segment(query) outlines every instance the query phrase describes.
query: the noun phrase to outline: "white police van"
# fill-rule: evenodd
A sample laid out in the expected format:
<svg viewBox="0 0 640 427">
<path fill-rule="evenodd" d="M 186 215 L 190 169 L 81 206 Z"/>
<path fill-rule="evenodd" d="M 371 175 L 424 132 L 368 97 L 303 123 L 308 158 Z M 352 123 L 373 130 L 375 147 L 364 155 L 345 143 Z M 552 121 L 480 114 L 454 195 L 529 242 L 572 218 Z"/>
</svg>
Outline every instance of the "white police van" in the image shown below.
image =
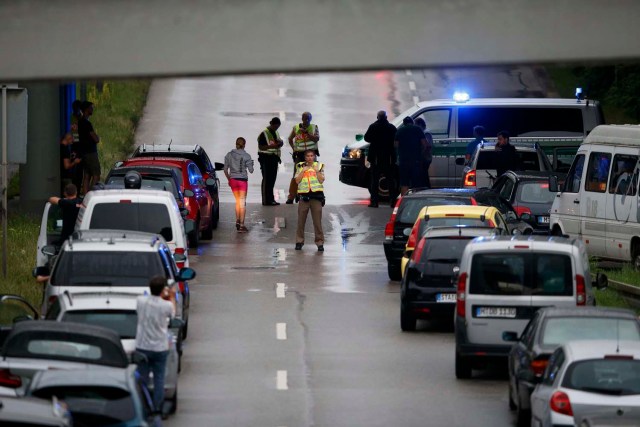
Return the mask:
<svg viewBox="0 0 640 427">
<path fill-rule="evenodd" d="M 580 146 L 563 186 L 559 188 L 553 176 L 550 180 L 550 191 L 559 191 L 550 210 L 550 232 L 555 235 L 568 235 L 572 237 L 579 237 L 584 241 L 589 255 L 609 259 L 633 262 L 636 268 L 640 268 L 640 200 L 638 190 L 638 178 L 640 167 L 640 125 L 603 125 L 595 128 Z"/>
</svg>

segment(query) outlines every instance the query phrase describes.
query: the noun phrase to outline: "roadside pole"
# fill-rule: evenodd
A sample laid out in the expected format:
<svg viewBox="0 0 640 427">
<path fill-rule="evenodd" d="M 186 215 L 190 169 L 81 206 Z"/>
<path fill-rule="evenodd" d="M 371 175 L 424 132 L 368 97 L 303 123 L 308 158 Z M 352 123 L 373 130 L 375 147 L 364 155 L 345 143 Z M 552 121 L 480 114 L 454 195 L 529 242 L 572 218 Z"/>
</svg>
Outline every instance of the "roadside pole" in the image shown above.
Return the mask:
<svg viewBox="0 0 640 427">
<path fill-rule="evenodd" d="M 8 197 L 8 184 L 7 161 L 7 137 L 8 133 L 7 128 L 8 123 L 7 118 L 7 86 L 3 84 L 2 89 L 2 165 L 1 163 L 2 171 L 2 243 L 2 265 L 3 277 L 6 278 L 8 273 L 7 256 L 7 246 L 8 231 L 7 227 L 8 219 L 8 211 L 7 207 Z"/>
</svg>

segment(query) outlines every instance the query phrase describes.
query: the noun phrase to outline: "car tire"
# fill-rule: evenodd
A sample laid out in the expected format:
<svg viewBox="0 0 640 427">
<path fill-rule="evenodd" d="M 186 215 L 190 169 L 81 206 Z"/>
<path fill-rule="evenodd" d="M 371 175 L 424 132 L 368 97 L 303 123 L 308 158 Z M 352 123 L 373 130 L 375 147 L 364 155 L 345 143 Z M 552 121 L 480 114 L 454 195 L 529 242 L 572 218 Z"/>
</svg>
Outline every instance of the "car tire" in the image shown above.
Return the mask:
<svg viewBox="0 0 640 427">
<path fill-rule="evenodd" d="M 213 215 L 210 219 L 208 227 L 202 233 L 202 239 L 207 240 L 211 240 L 213 237 Z"/>
<path fill-rule="evenodd" d="M 455 357 L 455 374 L 457 379 L 470 379 L 472 375 L 472 367 L 470 358 L 461 356 L 457 351 Z"/>
<path fill-rule="evenodd" d="M 396 281 L 400 281 L 402 278 L 402 276 L 399 264 L 389 263 L 388 264 L 388 275 L 390 279 L 391 280 Z"/>
<path fill-rule="evenodd" d="M 412 332 L 416 330 L 417 319 L 409 313 L 407 308 L 406 308 L 404 303 L 401 303 L 401 311 L 400 316 L 401 326 L 401 330 L 405 332 Z"/>
<path fill-rule="evenodd" d="M 198 218 L 195 225 L 194 230 L 190 233 L 188 238 L 189 240 L 189 246 L 192 248 L 197 248 L 199 244 L 200 230 L 199 231 L 200 225 L 200 219 Z"/>
<path fill-rule="evenodd" d="M 531 412 L 532 411 L 528 410 L 521 409 L 521 404 L 517 404 L 516 415 L 516 423 L 518 427 L 530 427 L 531 423 Z"/>
</svg>

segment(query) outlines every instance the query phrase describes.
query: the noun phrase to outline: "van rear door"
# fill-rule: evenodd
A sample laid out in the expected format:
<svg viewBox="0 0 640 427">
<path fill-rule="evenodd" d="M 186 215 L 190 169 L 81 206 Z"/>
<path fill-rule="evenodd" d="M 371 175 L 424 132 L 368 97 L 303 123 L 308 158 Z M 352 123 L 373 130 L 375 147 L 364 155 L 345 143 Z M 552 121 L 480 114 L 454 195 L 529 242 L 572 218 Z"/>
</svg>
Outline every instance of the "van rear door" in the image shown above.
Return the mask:
<svg viewBox="0 0 640 427">
<path fill-rule="evenodd" d="M 582 261 L 574 259 L 567 253 L 545 252 L 540 252 L 536 251 L 531 258 L 532 266 L 532 283 L 531 292 L 532 296 L 531 301 L 533 311 L 543 307 L 554 306 L 575 307 L 577 303 L 575 292 L 575 272 L 577 271 L 575 263 Z"/>
</svg>

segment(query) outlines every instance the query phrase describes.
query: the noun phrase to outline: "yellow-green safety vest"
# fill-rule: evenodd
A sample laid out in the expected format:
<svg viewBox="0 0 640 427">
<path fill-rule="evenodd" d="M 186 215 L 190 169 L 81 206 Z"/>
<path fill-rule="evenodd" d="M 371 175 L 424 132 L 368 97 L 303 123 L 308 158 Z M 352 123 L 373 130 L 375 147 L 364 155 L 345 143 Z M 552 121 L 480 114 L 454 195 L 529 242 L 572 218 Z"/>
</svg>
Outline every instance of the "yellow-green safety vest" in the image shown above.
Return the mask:
<svg viewBox="0 0 640 427">
<path fill-rule="evenodd" d="M 312 192 L 316 192 L 323 191 L 323 184 L 318 180 L 316 171 L 314 169 L 305 171 L 302 179 L 298 185 L 298 193 L 301 194 Z M 296 175 L 300 173 L 306 162 L 301 162 L 296 165 Z M 314 162 L 313 165 L 319 171 L 324 167 L 324 164 L 319 162 Z"/>
<path fill-rule="evenodd" d="M 258 152 L 267 154 L 272 155 L 276 154 L 279 158 L 281 156 L 281 152 L 280 148 L 274 148 L 262 149 L 258 148 Z M 268 144 L 277 144 L 277 141 L 274 141 L 272 137 L 271 138 L 271 133 L 269 129 L 267 127 L 263 132 L 263 134 Z M 278 132 L 274 131 L 277 140 L 280 140 L 280 136 Z"/>
<path fill-rule="evenodd" d="M 309 149 L 313 150 L 317 150 L 318 146 L 317 142 L 313 141 L 307 139 L 306 134 L 310 135 L 315 135 L 316 129 L 316 124 L 310 124 L 306 129 L 306 133 L 307 134 L 302 133 L 300 124 L 296 124 L 294 127 L 294 151 L 298 152 L 302 152 Z"/>
</svg>

